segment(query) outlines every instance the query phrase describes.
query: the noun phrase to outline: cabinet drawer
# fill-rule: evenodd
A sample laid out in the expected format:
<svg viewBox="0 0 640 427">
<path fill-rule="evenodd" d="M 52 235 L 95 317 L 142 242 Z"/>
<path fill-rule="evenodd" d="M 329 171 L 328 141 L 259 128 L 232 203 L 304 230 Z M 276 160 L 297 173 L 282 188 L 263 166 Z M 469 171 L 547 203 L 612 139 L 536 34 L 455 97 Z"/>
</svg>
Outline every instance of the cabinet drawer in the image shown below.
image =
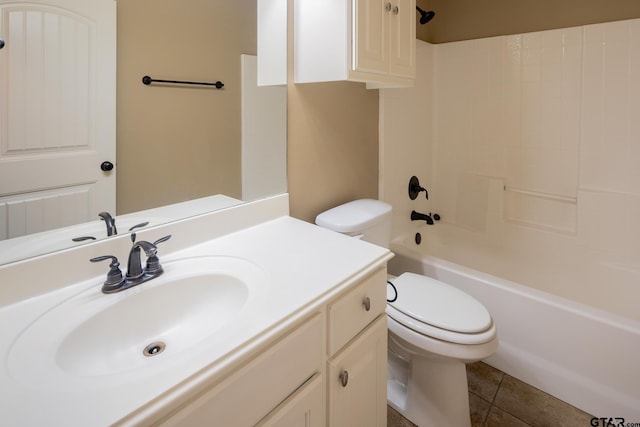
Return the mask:
<svg viewBox="0 0 640 427">
<path fill-rule="evenodd" d="M 317 315 L 290 333 L 221 383 L 197 397 L 167 419 L 161 425 L 198 426 L 209 425 L 232 426 L 253 426 L 273 409 L 282 402 L 307 380 L 320 370 L 323 362 L 322 351 L 322 315 Z"/>
<path fill-rule="evenodd" d="M 328 311 L 329 343 L 328 347 L 329 355 L 332 355 L 342 347 L 380 314 L 384 312 L 386 307 L 386 269 L 382 268 L 365 279 L 362 283 L 330 305 Z M 369 303 L 368 310 L 366 302 L 368 298 Z"/>
</svg>

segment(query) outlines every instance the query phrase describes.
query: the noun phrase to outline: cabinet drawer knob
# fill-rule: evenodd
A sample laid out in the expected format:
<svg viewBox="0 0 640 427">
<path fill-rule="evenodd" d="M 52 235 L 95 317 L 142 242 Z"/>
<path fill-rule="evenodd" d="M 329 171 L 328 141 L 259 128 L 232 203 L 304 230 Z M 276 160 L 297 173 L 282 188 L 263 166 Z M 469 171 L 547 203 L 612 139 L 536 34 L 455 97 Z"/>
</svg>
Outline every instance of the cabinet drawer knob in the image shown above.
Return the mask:
<svg viewBox="0 0 640 427">
<path fill-rule="evenodd" d="M 393 9 L 393 11 L 394 15 L 398 15 L 399 13 L 399 7 L 397 6 L 396 5 Z"/>
<path fill-rule="evenodd" d="M 349 375 L 348 376 L 348 371 L 345 370 L 340 373 L 339 378 L 342 386 L 345 387 L 346 387 L 348 383 L 348 379 Z"/>
<path fill-rule="evenodd" d="M 371 307 L 371 302 L 369 297 L 365 297 L 363 300 L 363 303 L 362 303 L 364 307 L 366 312 L 370 311 Z"/>
<path fill-rule="evenodd" d="M 386 11 L 389 12 L 391 11 L 392 7 L 392 6 L 391 2 L 387 2 L 385 8 Z"/>
</svg>

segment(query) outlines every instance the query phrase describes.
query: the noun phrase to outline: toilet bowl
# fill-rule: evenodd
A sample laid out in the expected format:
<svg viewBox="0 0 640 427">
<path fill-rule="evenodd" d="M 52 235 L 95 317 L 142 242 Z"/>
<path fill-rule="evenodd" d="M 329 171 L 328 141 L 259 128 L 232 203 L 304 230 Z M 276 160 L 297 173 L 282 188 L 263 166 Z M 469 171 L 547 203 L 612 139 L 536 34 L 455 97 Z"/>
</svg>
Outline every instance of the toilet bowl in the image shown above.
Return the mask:
<svg viewBox="0 0 640 427">
<path fill-rule="evenodd" d="M 421 275 L 407 272 L 395 277 L 390 277 L 387 289 L 388 359 L 387 397 L 389 405 L 418 426 L 461 427 L 470 426 L 468 390 L 465 364 L 489 357 L 497 350 L 498 340 L 496 328 L 490 315 L 484 306 L 469 295 L 443 282 Z M 316 222 L 319 226 L 357 237 L 372 243 L 388 247 L 391 231 L 391 206 L 378 200 L 366 199 L 346 203 L 318 215 Z"/>
<path fill-rule="evenodd" d="M 469 426 L 470 422 L 466 371 L 465 364 L 483 359 L 493 354 L 497 350 L 498 340 L 495 326 L 486 308 L 467 294 L 451 286 L 427 277 L 411 273 L 403 273 L 398 278 L 389 278 L 397 291 L 397 300 L 387 304 L 388 328 L 388 402 L 392 407 L 419 426 Z"/>
</svg>

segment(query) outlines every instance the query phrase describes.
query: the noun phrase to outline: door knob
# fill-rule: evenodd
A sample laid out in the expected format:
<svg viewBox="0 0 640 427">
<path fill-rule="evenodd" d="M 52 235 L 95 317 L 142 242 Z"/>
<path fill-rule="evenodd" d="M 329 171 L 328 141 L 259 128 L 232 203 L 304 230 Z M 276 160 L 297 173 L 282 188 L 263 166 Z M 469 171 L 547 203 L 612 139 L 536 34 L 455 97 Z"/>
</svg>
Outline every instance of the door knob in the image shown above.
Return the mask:
<svg viewBox="0 0 640 427">
<path fill-rule="evenodd" d="M 106 171 L 111 171 L 114 167 L 113 163 L 108 161 L 105 161 L 101 163 L 100 169 L 103 171 L 108 172 Z"/>
</svg>

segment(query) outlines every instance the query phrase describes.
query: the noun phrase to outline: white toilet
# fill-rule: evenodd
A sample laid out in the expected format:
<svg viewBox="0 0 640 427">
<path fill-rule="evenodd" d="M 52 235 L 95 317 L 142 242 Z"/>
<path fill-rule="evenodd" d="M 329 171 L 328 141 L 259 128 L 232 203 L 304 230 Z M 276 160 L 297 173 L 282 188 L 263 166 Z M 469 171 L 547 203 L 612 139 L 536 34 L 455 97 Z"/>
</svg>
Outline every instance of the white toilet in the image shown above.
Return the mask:
<svg viewBox="0 0 640 427">
<path fill-rule="evenodd" d="M 452 286 L 426 276 L 410 273 L 404 273 L 397 277 L 388 277 L 392 285 L 387 285 L 387 298 L 390 302 L 397 295 L 397 300 L 387 303 L 388 329 L 388 403 L 405 417 L 420 427 L 469 427 L 470 423 L 467 379 L 465 364 L 483 359 L 495 353 L 498 346 L 497 332 L 490 315 L 484 306 L 469 295 Z M 391 235 L 392 209 L 388 204 L 377 200 L 363 199 L 341 205 L 317 215 L 316 224 L 327 229 L 350 235 L 381 246 L 388 247 Z"/>
</svg>

